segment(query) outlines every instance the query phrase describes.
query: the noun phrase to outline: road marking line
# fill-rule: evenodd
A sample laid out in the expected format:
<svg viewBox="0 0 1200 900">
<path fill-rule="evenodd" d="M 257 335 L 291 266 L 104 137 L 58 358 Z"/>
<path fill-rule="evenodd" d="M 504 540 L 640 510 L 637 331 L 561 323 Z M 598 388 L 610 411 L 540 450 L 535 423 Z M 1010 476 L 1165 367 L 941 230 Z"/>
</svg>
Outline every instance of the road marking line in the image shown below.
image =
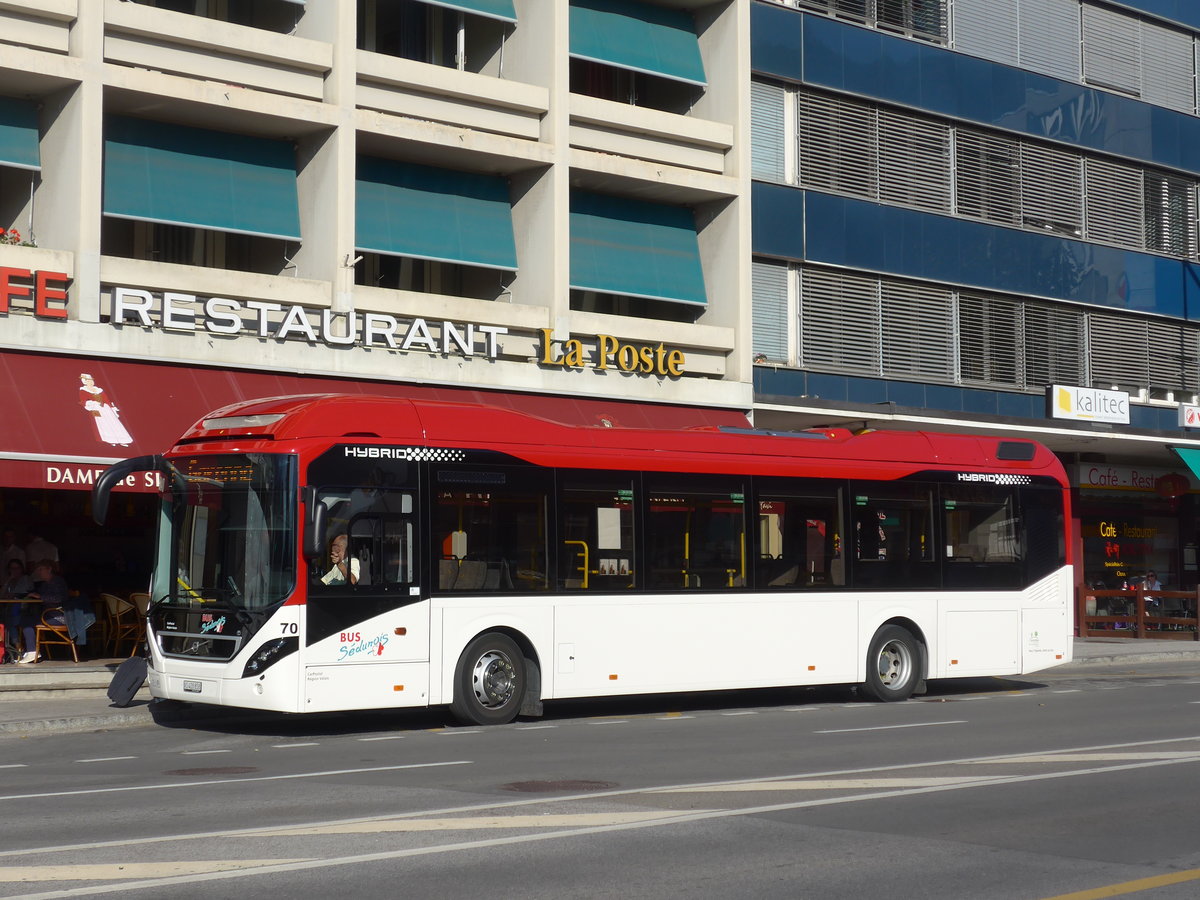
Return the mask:
<svg viewBox="0 0 1200 900">
<path fill-rule="evenodd" d="M 861 778 L 827 779 L 763 782 L 749 782 L 712 787 L 680 788 L 664 790 L 655 793 L 711 793 L 781 791 L 789 790 L 884 789 L 964 784 L 968 783 L 983 784 L 990 778 L 986 777 L 983 781 L 973 777 L 916 777 L 912 778 Z"/>
<path fill-rule="evenodd" d="M 27 767 L 27 764 L 4 764 L 0 765 L 0 769 L 18 768 L 23 767 Z"/>
<path fill-rule="evenodd" d="M 543 725 L 519 726 L 514 730 L 525 731 L 537 730 L 554 729 L 559 726 L 548 724 L 541 724 Z"/>
<path fill-rule="evenodd" d="M 669 713 L 665 715 L 658 717 L 658 720 L 668 721 L 693 719 L 696 717 L 690 715 L 686 715 L 679 713 Z"/>
<path fill-rule="evenodd" d="M 287 749 L 305 747 L 318 746 L 319 742 L 301 742 L 299 743 L 292 743 L 276 745 L 270 745 L 274 749 Z"/>
<path fill-rule="evenodd" d="M 74 864 L 38 867 L 32 866 L 0 867 L 0 883 L 101 880 L 106 881 L 131 878 L 145 878 L 196 875 L 269 865 L 292 864 L 310 861 L 310 857 L 290 859 L 189 861 L 142 863 Z"/>
<path fill-rule="evenodd" d="M 395 740 L 403 739 L 406 735 L 386 735 L 384 736 L 378 736 L 362 737 L 357 740 L 364 742 Z"/>
<path fill-rule="evenodd" d="M 721 715 L 728 717 L 740 716 L 757 715 L 756 711 L 748 711 L 736 711 L 722 712 Z"/>
<path fill-rule="evenodd" d="M 1200 879 L 1200 869 L 1187 870 L 1110 885 L 1103 887 L 1049 897 L 1044 900 L 1096 900 L 1149 890 L 1160 887 L 1183 883 Z"/>
<path fill-rule="evenodd" d="M 817 734 L 831 734 L 899 729 L 904 728 L 929 727 L 936 726 L 962 724 L 967 724 L 968 720 L 953 720 L 951 721 L 901 724 L 897 725 L 841 729 L 819 730 L 812 733 Z"/>
<path fill-rule="evenodd" d="M 182 751 L 182 755 L 204 755 L 228 753 L 233 752 L 229 749 L 212 749 L 208 750 L 196 750 Z"/>
<path fill-rule="evenodd" d="M 588 722 L 585 724 L 594 725 L 605 725 L 628 724 L 629 720 L 597 720 Z"/>
<path fill-rule="evenodd" d="M 1051 692 L 1054 694 L 1067 694 L 1081 692 L 1080 689 L 1064 689 L 1062 690 L 1057 690 Z"/>
<path fill-rule="evenodd" d="M 89 763 L 111 761 L 127 760 L 136 759 L 136 756 L 113 756 L 115 757 L 97 758 L 92 758 L 75 760 L 76 763 Z"/>
<path fill-rule="evenodd" d="M 693 810 L 668 811 L 643 811 L 542 815 L 528 815 L 430 818 L 426 819 L 396 819 L 312 827 L 271 829 L 247 833 L 245 837 L 286 837 L 302 835 L 316 835 L 459 831 L 530 828 L 598 827 L 663 819 L 664 817 L 689 815 Z"/>
<path fill-rule="evenodd" d="M 474 764 L 472 761 L 442 761 L 438 762 L 324 771 L 304 773 L 195 781 L 57 791 L 0 796 L 0 801 L 89 795 L 96 794 L 184 788 L 206 787 L 215 785 L 299 779 L 436 767 Z"/>
<path fill-rule="evenodd" d="M 582 800 L 624 798 L 676 788 L 714 786 L 745 783 L 736 779 L 716 782 L 665 785 L 654 788 L 628 788 L 544 797 L 534 797 L 416 811 L 404 814 L 318 821 L 311 826 L 462 814 L 477 814 L 485 810 L 498 810 L 559 803 L 574 803 Z M 152 843 L 194 842 L 216 838 L 233 838 L 249 833 L 254 829 L 241 828 L 142 836 L 132 839 L 93 841 L 0 851 L 0 858 L 88 850 L 107 849 Z M 904 771 L 1011 758 L 1003 756 L 958 758 L 824 771 L 797 773 L 758 780 L 763 782 L 809 778 L 827 778 Z M 1086 752 L 1187 743 L 1200 743 L 1200 735 L 1187 736 L 1041 751 L 1045 754 L 1064 752 Z M 1043 776 L 1022 776 L 1029 778 L 1056 778 L 1079 774 L 1093 774 L 1174 764 L 1178 761 L 1160 761 L 1073 772 L 1058 772 Z M 989 783 L 1010 783 L 1019 776 L 1002 776 Z M 827 801 L 810 801 L 789 807 L 826 805 Z M 409 768 L 414 766 L 382 767 L 382 769 Z M 378 768 L 351 771 L 379 771 Z M 863 799 L 859 794 L 849 800 Z M 264 779 L 230 779 L 234 781 Z M 981 786 L 990 782 L 979 780 Z"/>
<path fill-rule="evenodd" d="M 97 895 L 185 884 L 191 885 L 240 878 L 364 865 L 369 863 L 525 844 L 685 823 L 757 816 L 774 813 L 923 794 L 1098 774 L 1110 774 L 1116 771 L 1180 764 L 1180 760 L 1157 760 L 1111 767 L 1017 776 L 1003 776 L 958 784 L 929 786 L 732 809 L 661 813 L 658 818 L 607 825 L 589 826 L 435 845 L 397 849 L 355 855 L 277 864 L 269 864 L 256 868 L 223 872 L 213 872 L 156 878 L 23 895 L 25 900 L 50 900 L 54 898 Z"/>
<path fill-rule="evenodd" d="M 1022 755 L 974 761 L 970 764 L 988 765 L 993 764 L 1041 763 L 1052 762 L 1104 762 L 1111 761 L 1164 760 L 1175 759 L 1179 760 L 1200 759 L 1200 751 L 1157 751 L 1155 752 L 1077 753 Z"/>
<path fill-rule="evenodd" d="M 469 729 L 446 728 L 442 729 L 433 729 L 434 733 L 441 735 L 465 735 L 481 733 L 479 729 Z"/>
</svg>

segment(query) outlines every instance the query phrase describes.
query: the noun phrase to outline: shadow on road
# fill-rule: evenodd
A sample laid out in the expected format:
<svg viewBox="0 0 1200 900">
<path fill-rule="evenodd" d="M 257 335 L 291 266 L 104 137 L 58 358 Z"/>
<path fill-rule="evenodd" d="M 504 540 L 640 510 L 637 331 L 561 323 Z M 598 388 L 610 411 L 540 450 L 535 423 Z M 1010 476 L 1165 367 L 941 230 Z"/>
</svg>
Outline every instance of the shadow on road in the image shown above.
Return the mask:
<svg viewBox="0 0 1200 900">
<path fill-rule="evenodd" d="M 288 737 L 415 732 L 458 727 L 446 709 L 377 710 L 303 714 L 275 713 L 208 706 L 171 701 L 153 701 L 149 707 L 155 722 L 162 727 L 187 729 L 217 734 L 226 733 Z M 853 685 L 761 689 L 547 701 L 542 719 L 518 719 L 517 726 L 533 722 L 552 723 L 587 718 L 617 718 L 661 716 L 676 713 L 689 714 L 839 703 L 873 702 L 860 699 Z M 1047 687 L 1045 683 L 990 677 L 929 681 L 927 693 L 908 702 L 951 702 L 966 695 L 1037 690 Z"/>
</svg>

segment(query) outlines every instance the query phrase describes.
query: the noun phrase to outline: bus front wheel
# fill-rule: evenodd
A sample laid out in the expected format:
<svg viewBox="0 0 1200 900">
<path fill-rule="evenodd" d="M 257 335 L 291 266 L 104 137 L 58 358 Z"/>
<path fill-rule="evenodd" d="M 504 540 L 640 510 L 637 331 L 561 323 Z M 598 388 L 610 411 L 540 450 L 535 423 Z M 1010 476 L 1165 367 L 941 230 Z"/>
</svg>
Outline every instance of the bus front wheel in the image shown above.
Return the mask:
<svg viewBox="0 0 1200 900">
<path fill-rule="evenodd" d="M 886 625 L 878 630 L 872 640 L 867 654 L 866 679 L 860 687 L 866 695 L 878 701 L 899 701 L 908 699 L 913 693 L 921 679 L 920 664 L 922 657 L 919 641 L 906 629 L 897 625 Z"/>
<path fill-rule="evenodd" d="M 513 720 L 521 709 L 527 684 L 524 654 L 512 639 L 501 633 L 486 633 L 474 639 L 461 655 L 456 668 L 453 699 L 450 705 L 450 712 L 460 723 L 474 725 L 504 724 Z"/>
</svg>

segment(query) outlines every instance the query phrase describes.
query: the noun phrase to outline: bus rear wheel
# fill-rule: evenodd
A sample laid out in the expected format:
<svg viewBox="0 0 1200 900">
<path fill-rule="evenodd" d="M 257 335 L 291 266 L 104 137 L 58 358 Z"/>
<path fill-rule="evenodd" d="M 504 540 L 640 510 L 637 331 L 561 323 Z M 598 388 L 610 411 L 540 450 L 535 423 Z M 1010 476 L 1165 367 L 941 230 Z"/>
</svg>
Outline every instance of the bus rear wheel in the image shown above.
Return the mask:
<svg viewBox="0 0 1200 900">
<path fill-rule="evenodd" d="M 527 682 L 524 655 L 515 642 L 506 635 L 499 633 L 486 633 L 474 639 L 463 652 L 456 667 L 453 699 L 450 705 L 450 712 L 460 723 L 474 725 L 504 724 L 513 720 L 522 708 Z"/>
<path fill-rule="evenodd" d="M 867 656 L 866 679 L 861 686 L 863 693 L 875 700 L 884 702 L 906 700 L 912 695 L 921 678 L 920 663 L 922 657 L 920 643 L 907 629 L 897 625 L 886 625 L 878 630 L 871 641 Z"/>
</svg>

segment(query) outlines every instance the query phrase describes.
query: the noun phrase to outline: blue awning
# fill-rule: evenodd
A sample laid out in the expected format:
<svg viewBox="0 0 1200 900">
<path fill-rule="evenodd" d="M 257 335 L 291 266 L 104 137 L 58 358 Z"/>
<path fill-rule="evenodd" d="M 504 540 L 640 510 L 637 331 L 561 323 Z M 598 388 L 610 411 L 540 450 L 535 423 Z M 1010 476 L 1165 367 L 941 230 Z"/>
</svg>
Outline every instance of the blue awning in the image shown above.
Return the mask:
<svg viewBox="0 0 1200 900">
<path fill-rule="evenodd" d="M 463 172 L 361 156 L 357 162 L 356 201 L 356 249 L 363 251 L 512 270 L 517 268 L 508 182 L 504 177 Z"/>
<path fill-rule="evenodd" d="M 570 0 L 570 56 L 634 71 L 648 73 L 691 84 L 704 85 L 706 81 L 693 18 L 689 12 L 629 0 Z"/>
<path fill-rule="evenodd" d="M 36 103 L 0 96 L 0 165 L 10 167 L 34 170 L 40 169 L 38 118 Z"/>
<path fill-rule="evenodd" d="M 513 0 L 422 0 L 427 3 L 512 23 L 517 21 Z"/>
<path fill-rule="evenodd" d="M 103 201 L 103 214 L 116 217 L 295 240 L 300 240 L 300 231 L 294 147 L 288 142 L 116 116 L 106 117 Z"/>
<path fill-rule="evenodd" d="M 571 288 L 634 297 L 705 305 L 707 301 L 694 217 L 690 209 L 612 196 L 572 191 L 570 206 L 570 284 Z"/>
</svg>

